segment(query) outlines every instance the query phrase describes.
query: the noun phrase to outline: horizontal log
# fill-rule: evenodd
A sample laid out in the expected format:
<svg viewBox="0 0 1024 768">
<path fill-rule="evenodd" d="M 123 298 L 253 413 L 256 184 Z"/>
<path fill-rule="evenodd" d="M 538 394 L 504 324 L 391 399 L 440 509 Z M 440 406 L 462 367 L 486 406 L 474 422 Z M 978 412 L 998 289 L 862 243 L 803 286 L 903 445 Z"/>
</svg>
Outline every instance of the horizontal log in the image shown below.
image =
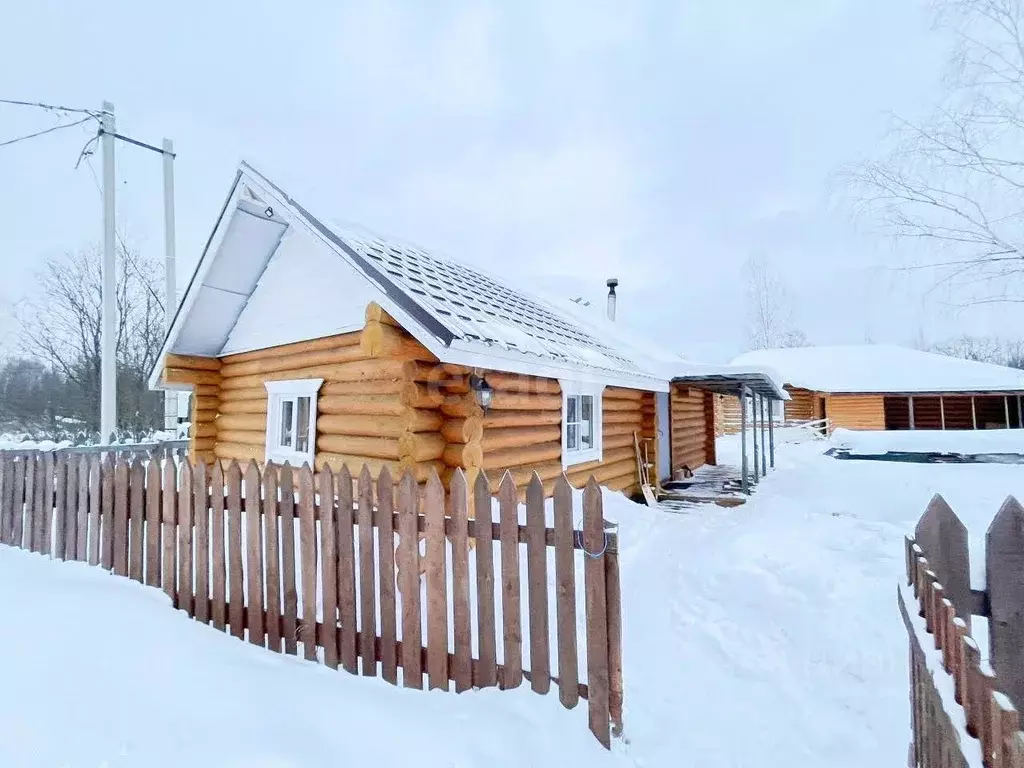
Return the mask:
<svg viewBox="0 0 1024 768">
<path fill-rule="evenodd" d="M 246 462 L 252 459 L 262 463 L 265 458 L 265 449 L 257 446 L 235 443 L 218 441 L 214 448 L 214 454 L 216 458 L 229 461 L 232 460 L 237 460 L 241 462 Z"/>
<path fill-rule="evenodd" d="M 548 394 L 561 395 L 561 388 L 559 382 L 555 379 L 533 377 L 507 373 L 488 371 L 485 376 L 486 382 L 496 390 L 518 393 L 539 394 Z"/>
<path fill-rule="evenodd" d="M 467 376 L 460 378 L 450 378 L 440 383 L 439 386 L 446 395 L 463 395 L 471 392 Z"/>
<path fill-rule="evenodd" d="M 494 391 L 490 410 L 550 410 L 561 411 L 562 405 L 562 395 L 538 394 L 527 394 L 503 391 Z"/>
<path fill-rule="evenodd" d="M 603 486 L 612 491 L 623 491 L 631 493 L 635 491 L 639 488 L 638 476 L 634 473 L 628 473 L 619 477 L 613 478 L 604 481 Z"/>
<path fill-rule="evenodd" d="M 446 445 L 443 437 L 436 433 L 416 433 L 405 435 L 399 439 L 400 456 L 404 461 L 421 462 L 442 459 Z"/>
<path fill-rule="evenodd" d="M 399 442 L 396 438 L 341 435 L 318 435 L 316 443 L 317 449 L 328 453 L 336 453 L 375 458 L 395 460 L 400 459 Z"/>
<path fill-rule="evenodd" d="M 599 467 L 588 469 L 578 469 L 570 466 L 565 472 L 571 484 L 577 485 L 581 483 L 585 484 L 592 475 L 600 483 L 611 478 L 637 472 L 636 464 L 627 460 L 603 464 Z"/>
<path fill-rule="evenodd" d="M 621 424 L 604 424 L 602 431 L 603 438 L 607 439 L 609 437 L 620 435 L 628 435 L 632 436 L 634 433 L 641 434 L 641 428 L 639 424 L 634 424 L 625 423 Z"/>
<path fill-rule="evenodd" d="M 217 427 L 212 423 L 193 423 L 190 428 L 190 437 L 199 438 L 215 438 L 217 435 Z"/>
<path fill-rule="evenodd" d="M 401 476 L 402 470 L 400 463 L 395 460 L 385 460 L 347 454 L 324 452 L 318 452 L 314 459 L 315 469 L 319 470 L 326 466 L 330 466 L 332 470 L 339 471 L 343 466 L 347 466 L 352 477 L 357 478 L 365 464 L 374 477 L 378 477 L 383 468 L 387 467 L 396 483 Z"/>
<path fill-rule="evenodd" d="M 407 406 L 417 408 L 439 408 L 445 400 L 445 392 L 435 385 L 429 385 L 414 381 L 409 381 L 404 384 L 401 395 L 401 402 Z"/>
<path fill-rule="evenodd" d="M 402 417 L 373 415 L 346 414 L 342 415 L 328 415 L 320 416 L 317 420 L 317 434 L 359 435 L 373 437 L 387 437 L 398 438 L 404 436 L 407 430 L 406 422 Z"/>
<path fill-rule="evenodd" d="M 468 469 L 481 467 L 483 454 L 480 443 L 472 443 L 464 444 L 452 443 L 445 446 L 442 456 L 443 462 L 449 467 L 455 468 L 460 467 Z"/>
<path fill-rule="evenodd" d="M 623 399 L 637 401 L 641 401 L 647 393 L 641 390 L 613 387 L 606 387 L 603 392 L 604 398 L 619 399 Z"/>
<path fill-rule="evenodd" d="M 488 452 L 484 453 L 482 466 L 485 470 L 511 468 L 512 467 L 544 462 L 561 458 L 561 442 L 550 442 L 529 446 Z"/>
<path fill-rule="evenodd" d="M 221 370 L 221 361 L 215 357 L 211 357 L 188 355 L 181 355 L 172 353 L 168 353 L 165 358 L 165 366 L 171 368 L 176 368 L 196 370 L 217 371 Z"/>
<path fill-rule="evenodd" d="M 483 410 L 476 401 L 475 396 L 471 394 L 464 395 L 453 395 L 445 398 L 440 407 L 441 412 L 447 417 L 458 418 L 469 418 L 474 417 L 479 418 L 483 417 Z"/>
<path fill-rule="evenodd" d="M 200 384 L 192 386 L 192 394 L 196 397 L 215 397 L 219 396 L 219 382 L 216 384 Z"/>
<path fill-rule="evenodd" d="M 602 406 L 605 413 L 614 412 L 629 412 L 638 414 L 642 414 L 643 410 L 637 402 L 630 400 L 608 399 L 602 401 Z"/>
<path fill-rule="evenodd" d="M 608 449 L 602 451 L 602 459 L 569 466 L 566 470 L 567 474 L 577 473 L 587 471 L 592 471 L 608 464 L 618 463 L 624 461 L 628 461 L 636 463 L 636 453 L 634 447 L 623 447 L 621 448 Z"/>
<path fill-rule="evenodd" d="M 167 384 L 196 384 L 217 385 L 221 385 L 221 374 L 215 371 L 165 367 L 163 379 Z"/>
<path fill-rule="evenodd" d="M 315 366 L 332 365 L 368 359 L 367 355 L 357 346 L 342 346 L 338 348 L 283 355 L 224 365 L 219 372 L 224 379 L 258 375 L 279 374 L 273 378 L 288 378 L 288 372 L 311 368 Z"/>
<path fill-rule="evenodd" d="M 216 438 L 212 437 L 203 437 L 201 438 L 192 438 L 190 441 L 190 447 L 195 450 L 208 450 L 211 452 L 216 442 Z"/>
<path fill-rule="evenodd" d="M 207 423 L 212 424 L 219 413 L 215 410 L 193 410 L 190 415 L 190 421 L 194 424 L 198 424 Z"/>
<path fill-rule="evenodd" d="M 433 383 L 437 383 L 446 381 L 451 377 L 445 371 L 443 365 L 415 360 L 410 360 L 400 363 L 402 370 L 402 377 L 407 381 L 417 381 Z"/>
<path fill-rule="evenodd" d="M 442 367 L 446 374 L 452 377 L 468 377 L 472 372 L 472 368 L 462 365 L 445 363 Z"/>
<path fill-rule="evenodd" d="M 555 461 L 536 464 L 525 467 L 518 467 L 507 470 L 511 475 L 518 488 L 524 488 L 530 481 L 534 472 L 538 474 L 542 481 L 554 480 L 564 473 L 561 461 Z M 506 470 L 491 470 L 488 476 L 492 489 L 496 491 Z"/>
<path fill-rule="evenodd" d="M 440 430 L 445 440 L 449 443 L 462 443 L 479 442 L 483 435 L 483 420 L 479 417 L 446 419 Z"/>
<path fill-rule="evenodd" d="M 265 433 L 267 426 L 267 418 L 265 414 L 251 413 L 244 413 L 240 414 L 220 414 L 216 421 L 217 430 L 244 430 Z"/>
<path fill-rule="evenodd" d="M 407 430 L 412 433 L 431 432 L 438 433 L 445 422 L 444 416 L 436 410 L 413 408 L 409 408 L 403 415 Z"/>
<path fill-rule="evenodd" d="M 217 411 L 219 406 L 219 397 L 215 396 L 205 396 L 193 395 L 192 399 L 191 406 L 194 411 L 199 411 L 208 410 Z"/>
<path fill-rule="evenodd" d="M 263 383 L 257 386 L 238 389 L 226 390 L 222 391 L 219 396 L 221 407 L 226 403 L 244 400 L 257 400 L 266 403 L 268 399 L 268 394 Z"/>
<path fill-rule="evenodd" d="M 270 358 L 298 353 L 319 351 L 333 349 L 338 347 L 358 345 L 360 341 L 360 330 L 344 334 L 340 334 L 265 348 L 221 357 L 222 365 L 228 365 L 266 358 Z"/>
<path fill-rule="evenodd" d="M 485 430 L 493 428 L 499 429 L 508 427 L 539 426 L 561 423 L 561 411 L 536 411 L 524 410 L 522 411 L 490 411 L 481 419 Z"/>
<path fill-rule="evenodd" d="M 502 429 L 489 429 L 484 432 L 481 442 L 481 446 L 485 452 L 527 446 L 540 443 L 560 441 L 561 437 L 561 429 L 559 425 L 551 425 L 535 427 L 513 427 Z"/>
<path fill-rule="evenodd" d="M 266 445 L 266 433 L 263 431 L 256 431 L 232 429 L 230 430 L 218 430 L 216 434 L 219 441 L 231 443 L 236 443 L 241 445 L 258 446 L 263 450 Z"/>
<path fill-rule="evenodd" d="M 387 379 L 376 379 L 345 381 L 335 381 L 331 380 L 325 381 L 320 390 L 319 394 L 321 398 L 328 396 L 367 395 L 400 395 L 406 383 L 398 377 Z"/>
<path fill-rule="evenodd" d="M 221 386 L 221 395 L 228 391 L 263 386 L 267 381 L 320 378 L 330 381 L 345 381 L 378 380 L 398 378 L 402 375 L 402 362 L 391 360 L 366 360 L 291 370 L 285 374 L 279 373 L 266 376 L 260 375 L 238 377 L 224 380 Z"/>
<path fill-rule="evenodd" d="M 372 301 L 367 305 L 364 315 L 365 322 L 368 323 L 374 321 L 400 327 L 399 323 L 378 304 Z"/>
<path fill-rule="evenodd" d="M 604 450 L 626 447 L 634 451 L 634 438 L 631 432 L 627 434 L 603 435 L 602 440 L 602 446 Z"/>
<path fill-rule="evenodd" d="M 436 362 L 437 358 L 418 341 L 403 330 L 395 326 L 373 320 L 367 322 L 363 329 L 360 344 L 361 351 L 368 357 Z"/>
<path fill-rule="evenodd" d="M 267 407 L 267 398 L 240 400 L 219 403 L 219 415 L 238 414 L 262 414 L 263 418 L 266 419 Z"/>
<path fill-rule="evenodd" d="M 602 416 L 603 424 L 635 424 L 640 425 L 643 420 L 641 415 L 637 411 L 619 412 L 605 412 Z"/>
</svg>

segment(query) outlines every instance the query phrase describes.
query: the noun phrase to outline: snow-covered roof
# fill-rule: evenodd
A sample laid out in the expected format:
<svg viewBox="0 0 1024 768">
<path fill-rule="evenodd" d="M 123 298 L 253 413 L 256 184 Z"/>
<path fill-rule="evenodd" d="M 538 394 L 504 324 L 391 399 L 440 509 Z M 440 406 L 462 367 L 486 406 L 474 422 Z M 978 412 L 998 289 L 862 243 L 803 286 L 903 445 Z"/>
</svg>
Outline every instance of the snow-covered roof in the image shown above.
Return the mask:
<svg viewBox="0 0 1024 768">
<path fill-rule="evenodd" d="M 806 347 L 758 350 L 743 354 L 733 360 L 732 365 L 767 366 L 779 372 L 785 383 L 794 387 L 823 392 L 856 393 L 942 393 L 965 392 L 1024 392 L 1024 371 L 998 365 L 954 358 L 943 355 L 884 344 L 861 345 Z"/>
<path fill-rule="evenodd" d="M 368 298 L 375 300 L 443 362 L 556 378 L 565 377 L 657 391 L 667 390 L 667 380 L 647 365 L 644 354 L 619 337 L 606 335 L 557 306 L 496 277 L 412 246 L 357 233 L 316 217 L 274 183 L 243 162 L 173 322 L 150 382 L 156 386 L 164 355 L 169 352 L 213 356 L 337 333 L 361 326 L 361 317 L 352 313 L 357 302 L 363 308 Z M 286 287 L 295 283 L 315 285 L 315 301 Z M 359 302 L 346 301 L 355 294 Z"/>
</svg>

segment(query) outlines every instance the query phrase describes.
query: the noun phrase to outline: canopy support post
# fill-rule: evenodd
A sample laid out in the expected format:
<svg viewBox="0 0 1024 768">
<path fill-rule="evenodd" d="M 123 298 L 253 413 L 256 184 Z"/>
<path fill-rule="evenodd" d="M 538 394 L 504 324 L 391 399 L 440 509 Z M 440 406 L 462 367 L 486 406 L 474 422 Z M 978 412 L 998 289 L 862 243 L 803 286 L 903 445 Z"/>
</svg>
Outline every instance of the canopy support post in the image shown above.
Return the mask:
<svg viewBox="0 0 1024 768">
<path fill-rule="evenodd" d="M 774 399 L 769 398 L 768 403 L 768 428 L 769 438 L 770 460 L 770 466 L 773 470 L 775 467 L 775 453 L 774 430 L 774 422 L 773 409 Z"/>
<path fill-rule="evenodd" d="M 744 495 L 749 493 L 747 454 L 746 415 L 746 390 L 745 386 L 741 385 L 738 395 L 740 405 L 741 465 L 741 488 Z"/>
</svg>

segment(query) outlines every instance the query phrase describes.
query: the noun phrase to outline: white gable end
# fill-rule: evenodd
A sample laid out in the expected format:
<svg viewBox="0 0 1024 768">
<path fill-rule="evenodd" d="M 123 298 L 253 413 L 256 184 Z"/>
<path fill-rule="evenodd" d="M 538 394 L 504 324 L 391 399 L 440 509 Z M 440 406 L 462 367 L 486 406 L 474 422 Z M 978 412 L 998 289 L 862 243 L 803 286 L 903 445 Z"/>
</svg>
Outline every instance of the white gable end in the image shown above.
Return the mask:
<svg viewBox="0 0 1024 768">
<path fill-rule="evenodd" d="M 380 301 L 380 292 L 349 264 L 328 248 L 304 232 L 290 227 L 257 283 L 219 354 L 226 355 L 358 330 L 363 326 L 366 305 L 371 301 Z"/>
</svg>

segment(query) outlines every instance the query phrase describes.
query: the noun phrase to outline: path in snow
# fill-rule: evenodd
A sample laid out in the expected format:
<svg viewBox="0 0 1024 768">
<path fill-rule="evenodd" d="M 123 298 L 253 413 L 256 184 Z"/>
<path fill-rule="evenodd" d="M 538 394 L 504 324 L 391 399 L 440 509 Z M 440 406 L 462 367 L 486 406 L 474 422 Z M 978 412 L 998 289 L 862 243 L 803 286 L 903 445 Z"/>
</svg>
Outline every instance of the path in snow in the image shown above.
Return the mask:
<svg viewBox="0 0 1024 768">
<path fill-rule="evenodd" d="M 646 766 L 686 763 L 699 766 L 790 765 L 860 766 L 904 763 L 908 738 L 907 642 L 895 603 L 896 582 L 903 574 L 903 539 L 934 492 L 942 492 L 979 538 L 1007 492 L 1024 495 L 1024 473 L 1017 467 L 990 465 L 910 465 L 834 460 L 820 455 L 826 443 L 782 447 L 778 471 L 765 480 L 752 501 L 738 509 L 704 507 L 682 514 L 619 511 L 624 592 L 627 753 Z M 732 447 L 727 439 L 720 448 L 726 457 Z"/>
</svg>

